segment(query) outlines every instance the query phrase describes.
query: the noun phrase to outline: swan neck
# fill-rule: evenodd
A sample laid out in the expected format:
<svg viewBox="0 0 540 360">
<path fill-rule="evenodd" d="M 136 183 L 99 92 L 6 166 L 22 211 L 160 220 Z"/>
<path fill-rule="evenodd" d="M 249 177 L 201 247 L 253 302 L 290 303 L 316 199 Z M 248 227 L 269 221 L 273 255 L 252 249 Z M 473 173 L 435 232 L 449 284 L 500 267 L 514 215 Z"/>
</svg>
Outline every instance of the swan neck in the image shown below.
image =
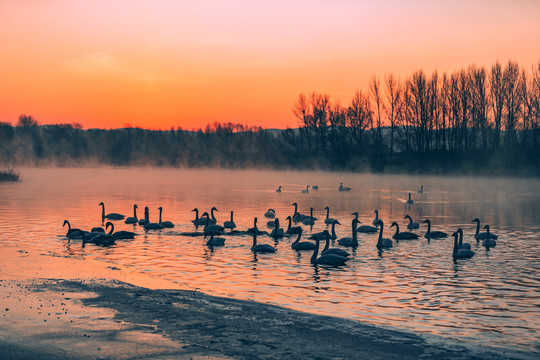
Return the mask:
<svg viewBox="0 0 540 360">
<path fill-rule="evenodd" d="M 326 219 L 330 218 L 329 217 L 329 207 L 327 207 L 326 212 Z"/>
<path fill-rule="evenodd" d="M 325 246 L 322 251 L 323 253 L 329 249 L 329 246 L 330 240 L 327 236 Z"/>
<path fill-rule="evenodd" d="M 287 231 L 289 231 L 291 229 L 292 221 L 291 217 L 289 217 L 288 220 L 288 227 Z"/>
<path fill-rule="evenodd" d="M 311 257 L 310 261 L 311 263 L 315 263 L 317 259 L 318 255 L 319 247 L 319 240 L 320 239 L 316 238 L 316 246 L 314 251 Z"/>
<path fill-rule="evenodd" d="M 162 221 L 162 210 L 160 207 L 159 212 L 159 223 L 163 222 Z"/>
<path fill-rule="evenodd" d="M 479 234 L 480 226 L 480 222 L 476 221 L 476 231 L 475 236 Z"/>
<path fill-rule="evenodd" d="M 293 243 L 293 245 L 299 243 L 300 239 L 301 239 L 302 233 L 299 233 L 298 237 L 297 238 Z"/>
<path fill-rule="evenodd" d="M 113 234 L 114 230 L 114 226 L 111 222 L 110 224 L 110 228 L 111 228 L 108 234 L 111 235 Z"/>
</svg>

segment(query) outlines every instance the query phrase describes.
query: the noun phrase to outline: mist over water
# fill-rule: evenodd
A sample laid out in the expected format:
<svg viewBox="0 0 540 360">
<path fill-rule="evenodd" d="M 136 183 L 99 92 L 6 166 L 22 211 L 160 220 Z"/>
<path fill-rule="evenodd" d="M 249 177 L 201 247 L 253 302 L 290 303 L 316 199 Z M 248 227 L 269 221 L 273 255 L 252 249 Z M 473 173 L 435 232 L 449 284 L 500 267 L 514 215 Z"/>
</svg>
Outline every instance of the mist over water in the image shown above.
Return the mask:
<svg viewBox="0 0 540 360">
<path fill-rule="evenodd" d="M 535 179 L 517 179 L 474 177 L 422 177 L 312 172 L 187 170 L 171 169 L 57 168 L 51 169 L 22 169 L 23 182 L 17 183 L 0 183 L 0 244 L 15 244 L 23 249 L 125 265 L 177 282 L 181 286 L 213 294 L 272 303 L 308 312 L 342 317 L 429 334 L 436 334 L 473 343 L 534 353 L 539 351 L 538 332 L 540 328 L 539 301 L 540 275 L 540 181 Z M 417 223 L 429 217 L 433 229 L 451 233 L 461 226 L 476 255 L 471 259 L 452 262 L 453 238 L 427 242 L 423 237 L 426 227 L 416 230 L 422 239 L 395 243 L 393 248 L 379 253 L 376 248 L 377 234 L 359 234 L 359 245 L 347 265 L 339 268 L 317 267 L 310 264 L 311 252 L 296 253 L 289 246 L 296 237 L 285 238 L 277 242 L 266 236 L 260 236 L 257 241 L 275 246 L 277 254 L 253 255 L 250 250 L 252 238 L 246 235 L 228 236 L 224 247 L 209 249 L 201 237 L 180 236 L 182 232 L 194 231 L 192 209 L 198 207 L 201 213 L 216 205 L 218 224 L 228 220 L 232 209 L 238 230 L 245 230 L 253 225 L 253 217 L 258 216 L 260 230 L 267 230 L 264 211 L 274 208 L 283 227 L 288 226 L 285 217 L 293 214 L 292 202 L 297 202 L 301 213 L 308 214 L 311 206 L 318 220 L 312 230 L 304 225 L 304 241 L 311 233 L 324 230 L 325 205 L 330 207 L 330 216 L 339 220 L 342 225 L 336 227 L 338 238 L 351 235 L 351 212 L 359 211 L 361 224 L 371 225 L 376 208 L 385 224 L 384 235 L 390 238 L 394 231 L 388 227 L 395 220 L 405 232 L 407 221 L 402 218 L 408 213 Z M 80 241 L 67 241 L 62 223 L 67 218 L 73 227 L 89 230 L 94 226 L 101 226 L 101 200 L 105 203 L 106 211 L 132 216 L 134 203 L 139 205 L 138 216 L 142 218 L 145 205 L 150 208 L 150 221 L 158 222 L 158 207 L 163 206 L 163 220 L 173 221 L 175 228 L 145 233 L 142 228 L 114 220 L 115 230 L 131 230 L 140 234 L 133 240 L 118 240 L 116 246 L 104 248 L 89 244 L 82 249 Z M 470 221 L 477 216 L 499 236 L 496 247 L 488 250 L 474 241 L 475 224 Z M 353 189 L 349 193 L 337 191 L 340 181 Z M 319 191 L 301 192 L 308 185 L 319 185 Z M 413 205 L 406 204 L 408 193 L 412 193 Z M 283 193 L 274 192 L 281 184 Z M 417 193 L 423 184 L 424 194 Z"/>
</svg>

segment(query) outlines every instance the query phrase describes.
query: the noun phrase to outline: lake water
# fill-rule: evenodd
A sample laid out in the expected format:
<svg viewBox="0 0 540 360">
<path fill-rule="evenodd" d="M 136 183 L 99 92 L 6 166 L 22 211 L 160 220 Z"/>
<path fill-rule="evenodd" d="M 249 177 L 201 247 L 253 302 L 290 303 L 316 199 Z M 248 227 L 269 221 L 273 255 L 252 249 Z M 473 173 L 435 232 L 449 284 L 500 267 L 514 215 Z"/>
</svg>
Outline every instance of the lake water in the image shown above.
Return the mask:
<svg viewBox="0 0 540 360">
<path fill-rule="evenodd" d="M 473 344 L 520 351 L 530 354 L 539 353 L 540 307 L 540 181 L 536 179 L 508 179 L 481 177 L 416 177 L 312 172 L 239 171 L 157 169 L 72 168 L 68 169 L 22 169 L 23 182 L 0 184 L 0 242 L 43 252 L 124 265 L 174 281 L 183 287 L 197 289 L 207 293 L 276 304 L 308 312 L 348 318 L 425 334 L 432 334 Z M 253 217 L 258 216 L 260 230 L 266 230 L 264 212 L 273 207 L 285 227 L 285 217 L 293 213 L 293 202 L 299 203 L 299 212 L 308 214 L 311 206 L 319 219 L 313 229 L 304 226 L 305 235 L 324 230 L 325 205 L 331 208 L 330 215 L 342 223 L 336 229 L 338 237 L 351 236 L 351 212 L 359 211 L 362 224 L 371 225 L 376 208 L 385 223 L 385 235 L 390 238 L 394 230 L 388 228 L 392 221 L 398 221 L 403 231 L 406 227 L 405 214 L 410 214 L 416 222 L 430 218 L 434 229 L 451 233 L 461 226 L 476 255 L 472 259 L 452 261 L 453 238 L 427 241 L 422 237 L 426 228 L 423 224 L 417 232 L 422 236 L 420 240 L 399 242 L 391 249 L 378 252 L 376 248 L 377 234 L 359 234 L 359 246 L 346 266 L 335 268 L 310 265 L 311 252 L 296 252 L 289 247 L 294 238 L 277 241 L 261 235 L 258 242 L 276 246 L 277 253 L 254 256 L 250 250 L 252 238 L 246 235 L 227 236 L 225 247 L 209 249 L 201 237 L 182 236 L 178 234 L 194 231 L 192 209 L 196 207 L 206 212 L 216 205 L 218 223 L 228 220 L 232 209 L 239 231 L 253 226 Z M 140 218 L 146 205 L 150 207 L 150 219 L 157 222 L 158 206 L 164 207 L 163 220 L 173 221 L 175 228 L 145 233 L 142 228 L 115 221 L 115 230 L 133 230 L 139 234 L 134 240 L 119 240 L 115 246 L 106 248 L 89 244 L 83 248 L 80 241 L 67 241 L 62 223 L 67 218 L 74 227 L 88 230 L 94 226 L 101 226 L 101 200 L 106 204 L 106 212 L 118 212 L 132 217 L 133 204 L 138 204 Z M 475 226 L 471 221 L 475 216 L 499 235 L 496 248 L 486 249 L 473 240 Z M 318 191 L 301 192 L 307 184 L 320 186 Z M 352 188 L 351 192 L 337 191 L 340 182 Z M 406 203 L 409 191 L 414 201 L 412 205 Z M 280 184 L 284 192 L 274 192 Z M 421 194 L 417 192 L 422 184 L 425 191 Z"/>
</svg>

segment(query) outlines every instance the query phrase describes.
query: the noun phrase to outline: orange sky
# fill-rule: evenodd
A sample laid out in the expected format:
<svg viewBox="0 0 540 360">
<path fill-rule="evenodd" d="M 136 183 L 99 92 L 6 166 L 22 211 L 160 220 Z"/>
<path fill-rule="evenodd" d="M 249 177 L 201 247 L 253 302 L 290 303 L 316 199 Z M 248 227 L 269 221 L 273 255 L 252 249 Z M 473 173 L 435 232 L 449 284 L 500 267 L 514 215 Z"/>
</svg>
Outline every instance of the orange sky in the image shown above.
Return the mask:
<svg viewBox="0 0 540 360">
<path fill-rule="evenodd" d="M 15 123 L 20 114 L 32 114 L 41 124 L 79 122 L 85 127 L 117 128 L 128 124 L 154 129 L 167 129 L 171 127 L 198 128 L 215 121 L 228 121 L 267 127 L 298 126 L 291 109 L 299 93 L 324 92 L 346 105 L 356 89 L 364 89 L 372 76 L 393 72 L 403 78 L 418 69 L 450 72 L 472 64 L 491 66 L 497 60 L 504 62 L 511 58 L 527 69 L 540 59 L 540 0 L 508 1 L 504 0 L 410 1 L 393 0 L 371 1 L 338 0 L 332 1 L 238 1 L 152 1 L 0 0 L 0 121 Z"/>
</svg>

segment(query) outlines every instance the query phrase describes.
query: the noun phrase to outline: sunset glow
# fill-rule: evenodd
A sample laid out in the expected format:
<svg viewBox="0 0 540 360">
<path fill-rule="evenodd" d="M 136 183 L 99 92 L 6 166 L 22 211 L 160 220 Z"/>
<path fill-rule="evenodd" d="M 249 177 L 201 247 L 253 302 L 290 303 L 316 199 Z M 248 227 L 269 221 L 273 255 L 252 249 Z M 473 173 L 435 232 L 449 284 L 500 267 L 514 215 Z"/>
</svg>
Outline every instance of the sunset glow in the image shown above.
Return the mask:
<svg viewBox="0 0 540 360">
<path fill-rule="evenodd" d="M 20 114 L 31 114 L 42 124 L 79 122 L 86 128 L 119 128 L 127 124 L 151 129 L 198 128 L 213 122 L 234 122 L 271 128 L 296 127 L 297 123 L 291 109 L 299 93 L 319 91 L 347 104 L 356 89 L 365 89 L 371 76 L 392 72 L 403 78 L 416 70 L 450 72 L 472 64 L 490 66 L 496 61 L 514 60 L 527 69 L 540 60 L 538 41 L 540 37 L 540 2 L 535 0 L 507 1 L 409 1 L 387 0 L 378 2 L 366 1 L 188 1 L 57 1 L 5 0 L 0 3 L 0 121 L 14 124 Z"/>
</svg>

